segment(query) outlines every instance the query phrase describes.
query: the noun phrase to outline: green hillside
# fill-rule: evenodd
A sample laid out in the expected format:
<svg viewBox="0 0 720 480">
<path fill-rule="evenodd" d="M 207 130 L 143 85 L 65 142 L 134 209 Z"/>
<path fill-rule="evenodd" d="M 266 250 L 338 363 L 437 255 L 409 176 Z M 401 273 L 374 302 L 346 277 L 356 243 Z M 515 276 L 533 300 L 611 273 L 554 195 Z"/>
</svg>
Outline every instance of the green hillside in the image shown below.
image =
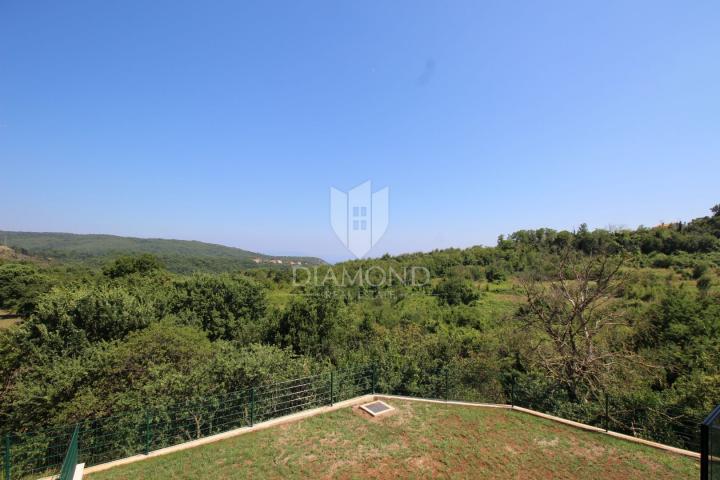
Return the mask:
<svg viewBox="0 0 720 480">
<path fill-rule="evenodd" d="M 0 242 L 20 253 L 46 260 L 75 263 L 96 267 L 104 265 L 110 260 L 123 255 L 148 253 L 157 256 L 169 270 L 179 273 L 188 273 L 196 271 L 213 272 L 231 271 L 243 268 L 264 267 L 281 267 L 298 263 L 316 265 L 326 263 L 319 258 L 305 257 L 271 256 L 226 246 L 195 241 L 160 239 L 151 239 L 95 234 L 85 234 L 21 232 L 0 231 Z"/>
</svg>

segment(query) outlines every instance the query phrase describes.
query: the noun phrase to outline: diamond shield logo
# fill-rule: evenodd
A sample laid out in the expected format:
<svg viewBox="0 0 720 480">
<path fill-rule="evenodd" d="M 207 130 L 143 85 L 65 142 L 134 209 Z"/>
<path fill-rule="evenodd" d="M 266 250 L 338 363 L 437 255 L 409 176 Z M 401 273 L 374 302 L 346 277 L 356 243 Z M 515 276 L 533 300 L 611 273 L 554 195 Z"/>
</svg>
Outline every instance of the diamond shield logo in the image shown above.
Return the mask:
<svg viewBox="0 0 720 480">
<path fill-rule="evenodd" d="M 330 188 L 331 218 L 331 224 L 334 231 L 343 244 L 358 258 L 363 257 L 379 240 L 385 232 L 388 224 L 389 217 L 388 200 L 390 190 L 386 187 L 372 194 L 371 187 L 371 182 L 367 181 L 346 193 L 334 188 Z"/>
</svg>

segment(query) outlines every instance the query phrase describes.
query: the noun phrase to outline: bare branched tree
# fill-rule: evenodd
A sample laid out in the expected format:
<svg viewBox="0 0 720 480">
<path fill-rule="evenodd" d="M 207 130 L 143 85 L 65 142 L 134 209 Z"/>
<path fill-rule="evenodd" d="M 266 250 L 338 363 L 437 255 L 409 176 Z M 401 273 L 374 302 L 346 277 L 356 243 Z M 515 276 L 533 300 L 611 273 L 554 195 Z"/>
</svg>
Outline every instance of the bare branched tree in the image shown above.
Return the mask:
<svg viewBox="0 0 720 480">
<path fill-rule="evenodd" d="M 622 269 L 624 256 L 604 254 L 586 256 L 569 249 L 559 255 L 549 275 L 530 274 L 523 278 L 522 284 L 528 305 L 522 310 L 522 319 L 531 330 L 540 331 L 540 340 L 535 348 L 538 360 L 551 377 L 563 386 L 571 400 L 579 400 L 582 396 L 599 392 L 604 384 L 603 380 L 621 355 L 609 348 L 603 334 L 609 330 L 625 323 L 621 310 L 615 307 L 613 300 L 623 281 Z"/>
</svg>

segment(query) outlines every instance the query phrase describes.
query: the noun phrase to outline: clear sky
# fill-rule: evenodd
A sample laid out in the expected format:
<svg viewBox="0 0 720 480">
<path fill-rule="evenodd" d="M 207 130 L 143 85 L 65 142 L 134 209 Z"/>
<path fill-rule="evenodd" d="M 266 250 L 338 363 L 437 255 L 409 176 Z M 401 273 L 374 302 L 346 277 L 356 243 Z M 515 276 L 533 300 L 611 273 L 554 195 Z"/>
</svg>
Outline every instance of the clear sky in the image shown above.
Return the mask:
<svg viewBox="0 0 720 480">
<path fill-rule="evenodd" d="M 51 1 L 1 0 L 0 9 L 0 229 L 110 234 L 205 240 L 272 254 L 309 254 L 332 260 L 350 257 L 329 224 L 329 187 L 347 190 L 367 180 L 390 189 L 390 221 L 386 234 L 369 255 L 495 243 L 497 235 L 523 228 L 624 225 L 632 227 L 705 215 L 720 199 L 720 2 L 714 1 L 467 1 L 255 1 Z"/>
</svg>

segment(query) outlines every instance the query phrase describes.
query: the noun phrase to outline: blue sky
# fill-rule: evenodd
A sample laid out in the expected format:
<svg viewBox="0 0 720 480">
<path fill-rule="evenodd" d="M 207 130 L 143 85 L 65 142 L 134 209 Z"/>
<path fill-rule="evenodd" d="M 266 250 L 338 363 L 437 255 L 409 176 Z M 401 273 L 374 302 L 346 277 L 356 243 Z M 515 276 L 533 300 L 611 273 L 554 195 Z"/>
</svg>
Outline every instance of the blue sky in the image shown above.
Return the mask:
<svg viewBox="0 0 720 480">
<path fill-rule="evenodd" d="M 390 187 L 390 222 L 387 232 L 369 255 L 493 243 L 499 234 L 527 228 L 649 224 L 704 215 L 720 200 L 720 3 L 712 1 L 472 2 L 328 2 L 34 1 L 2 1 L 0 8 L 0 229 L 112 234 L 204 240 L 274 254 L 310 254 L 334 260 L 350 257 L 329 225 L 329 188 L 347 190 L 369 179 L 375 188 Z"/>
</svg>

